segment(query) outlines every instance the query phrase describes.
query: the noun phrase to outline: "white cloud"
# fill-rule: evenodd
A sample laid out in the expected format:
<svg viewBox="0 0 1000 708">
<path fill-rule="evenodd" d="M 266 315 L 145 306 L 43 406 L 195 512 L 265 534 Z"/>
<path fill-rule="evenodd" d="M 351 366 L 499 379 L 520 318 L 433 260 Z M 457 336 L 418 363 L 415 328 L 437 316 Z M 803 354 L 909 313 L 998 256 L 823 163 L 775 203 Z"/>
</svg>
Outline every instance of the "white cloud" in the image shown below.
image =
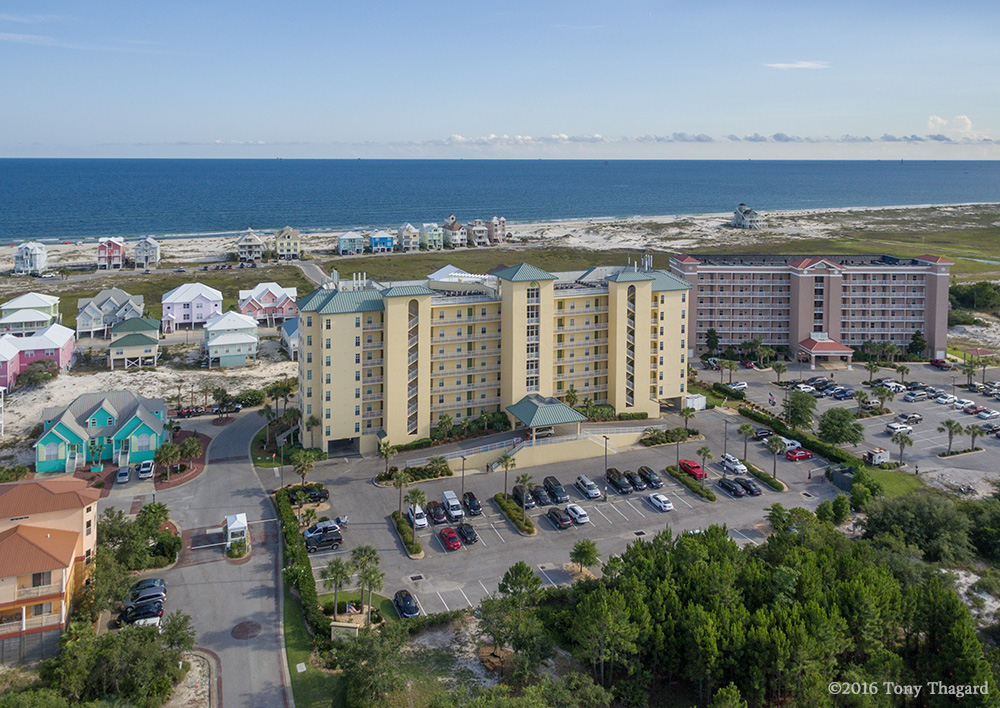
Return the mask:
<svg viewBox="0 0 1000 708">
<path fill-rule="evenodd" d="M 936 115 L 931 115 L 928 119 L 928 130 L 936 136 L 930 136 L 933 140 L 940 140 L 944 137 L 948 140 L 965 141 L 978 141 L 986 137 L 976 132 L 973 127 L 971 119 L 965 115 L 958 115 L 949 121 Z"/>
<path fill-rule="evenodd" d="M 824 61 L 797 61 L 789 63 L 772 63 L 764 64 L 764 66 L 781 70 L 798 69 L 810 69 L 810 70 L 831 68 L 830 62 Z"/>
</svg>

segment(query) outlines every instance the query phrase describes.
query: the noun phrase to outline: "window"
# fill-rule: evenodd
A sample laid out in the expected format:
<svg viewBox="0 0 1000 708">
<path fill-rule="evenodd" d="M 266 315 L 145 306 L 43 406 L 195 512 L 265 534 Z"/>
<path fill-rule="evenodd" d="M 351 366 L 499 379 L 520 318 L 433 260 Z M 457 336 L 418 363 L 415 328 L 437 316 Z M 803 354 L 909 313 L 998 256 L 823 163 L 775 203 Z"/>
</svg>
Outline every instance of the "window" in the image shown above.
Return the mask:
<svg viewBox="0 0 1000 708">
<path fill-rule="evenodd" d="M 325 376 L 325 382 L 326 384 L 330 384 L 331 382 L 331 375 L 330 373 L 326 373 Z"/>
<path fill-rule="evenodd" d="M 329 408 L 325 408 L 324 411 L 324 418 L 328 420 L 331 418 L 331 409 Z M 357 415 L 358 408 L 356 405 L 355 409 Z"/>
<path fill-rule="evenodd" d="M 355 339 L 355 346 L 360 346 L 361 344 L 361 340 L 360 336 L 356 336 Z"/>
<path fill-rule="evenodd" d="M 311 382 L 312 378 L 312 370 L 310 369 L 306 371 L 306 380 Z"/>
<path fill-rule="evenodd" d="M 306 325 L 307 327 L 311 327 L 312 325 L 312 318 L 311 316 L 307 316 L 306 321 Z"/>
<path fill-rule="evenodd" d="M 355 391 L 355 397 L 356 399 L 360 399 L 361 397 L 361 390 L 360 388 L 356 388 Z"/>
<path fill-rule="evenodd" d="M 45 586 L 51 584 L 51 571 L 45 571 L 43 572 L 37 572 L 32 574 L 32 582 L 31 587 L 35 588 Z"/>
<path fill-rule="evenodd" d="M 355 321 L 355 327 L 360 327 L 361 325 L 361 318 L 356 316 Z M 326 329 L 330 329 L 329 323 L 330 319 L 326 320 L 327 325 Z"/>
<path fill-rule="evenodd" d="M 37 617 L 52 614 L 52 602 L 48 602 L 46 603 L 42 603 L 31 606 L 32 616 Z"/>
<path fill-rule="evenodd" d="M 361 357 L 360 353 L 356 353 L 355 357 L 355 361 L 356 365 L 361 363 Z M 326 365 L 329 366 L 330 364 L 330 358 L 328 355 L 326 358 Z"/>
<path fill-rule="evenodd" d="M 330 348 L 331 350 L 331 340 L 330 338 L 326 338 L 325 343 L 325 349 L 329 350 Z"/>
<path fill-rule="evenodd" d="M 312 337 L 311 335 L 307 335 L 306 340 L 306 346 L 312 346 Z"/>
<path fill-rule="evenodd" d="M 89 536 L 90 535 L 92 534 L 92 519 L 87 519 L 85 525 L 85 535 Z"/>
<path fill-rule="evenodd" d="M 151 438 L 153 437 L 148 434 L 144 434 L 138 436 L 136 440 L 136 447 L 137 451 L 143 452 L 151 450 Z"/>
<path fill-rule="evenodd" d="M 307 404 L 306 409 L 306 414 L 307 416 L 312 414 L 312 404 Z"/>
<path fill-rule="evenodd" d="M 329 391 L 325 391 L 325 401 L 330 403 L 331 399 L 331 392 Z"/>
<path fill-rule="evenodd" d="M 307 352 L 306 357 L 306 363 L 312 363 L 312 354 L 311 352 Z"/>
</svg>

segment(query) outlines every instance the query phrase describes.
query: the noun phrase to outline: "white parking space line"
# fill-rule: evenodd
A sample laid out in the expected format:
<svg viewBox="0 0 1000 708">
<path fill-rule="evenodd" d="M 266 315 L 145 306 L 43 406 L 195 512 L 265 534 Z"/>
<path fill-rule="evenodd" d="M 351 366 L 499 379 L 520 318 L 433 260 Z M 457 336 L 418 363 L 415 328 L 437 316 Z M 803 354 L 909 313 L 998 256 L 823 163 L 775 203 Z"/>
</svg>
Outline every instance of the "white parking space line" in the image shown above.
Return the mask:
<svg viewBox="0 0 1000 708">
<path fill-rule="evenodd" d="M 646 518 L 646 515 L 642 513 L 642 511 L 633 504 L 630 500 L 626 500 L 626 503 L 634 510 L 643 518 Z"/>
<path fill-rule="evenodd" d="M 471 609 L 474 605 L 471 601 L 461 588 L 459 588 L 459 592 L 462 594 Z"/>
<path fill-rule="evenodd" d="M 595 511 L 601 515 L 609 524 L 613 525 L 613 523 L 610 518 L 607 517 L 600 509 L 595 506 L 593 511 Z"/>
<path fill-rule="evenodd" d="M 479 581 L 477 581 L 483 589 L 487 596 L 489 596 L 490 592 L 482 582 L 480 579 Z"/>
<path fill-rule="evenodd" d="M 448 551 L 447 549 L 444 545 L 438 533 L 435 533 L 434 536 L 437 540 L 442 551 L 446 553 L 447 555 Z"/>
<path fill-rule="evenodd" d="M 544 569 L 541 568 L 541 566 L 537 566 L 539 571 L 550 585 L 554 586 L 556 585 L 547 574 Z"/>
<path fill-rule="evenodd" d="M 506 543 L 506 542 L 503 537 L 493 524 L 491 521 L 491 528 L 494 530 L 501 542 Z"/>
<path fill-rule="evenodd" d="M 681 502 L 686 505 L 689 509 L 693 509 L 694 508 L 692 504 L 688 503 L 683 497 L 679 496 L 675 497 L 676 500 Z"/>
<path fill-rule="evenodd" d="M 417 604 L 419 612 L 423 613 L 426 617 L 427 614 L 419 600 L 416 593 L 411 592 L 415 602 Z M 398 609 L 397 612 L 398 615 Z"/>
<path fill-rule="evenodd" d="M 754 544 L 755 546 L 759 546 L 759 543 L 750 538 L 736 529 L 730 529 L 730 532 L 737 534 L 746 540 Z"/>
<path fill-rule="evenodd" d="M 444 606 L 446 611 L 450 611 L 449 607 L 442 596 L 440 592 L 436 592 L 437 595 Z"/>
<path fill-rule="evenodd" d="M 615 504 L 611 504 L 612 509 L 613 509 L 623 517 L 626 521 L 629 520 L 627 516 L 619 510 Z"/>
</svg>

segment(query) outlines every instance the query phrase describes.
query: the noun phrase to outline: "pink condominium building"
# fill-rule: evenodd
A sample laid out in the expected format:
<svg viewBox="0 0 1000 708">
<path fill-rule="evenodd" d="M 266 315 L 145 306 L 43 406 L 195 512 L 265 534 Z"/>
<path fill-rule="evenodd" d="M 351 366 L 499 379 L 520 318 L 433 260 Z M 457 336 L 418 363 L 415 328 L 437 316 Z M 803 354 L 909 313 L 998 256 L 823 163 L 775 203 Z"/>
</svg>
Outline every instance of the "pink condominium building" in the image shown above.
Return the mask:
<svg viewBox="0 0 1000 708">
<path fill-rule="evenodd" d="M 952 262 L 940 256 L 898 258 L 882 255 L 812 256 L 753 255 L 709 255 L 671 257 L 671 272 L 692 284 L 689 318 L 696 330 L 689 356 L 696 356 L 706 351 L 706 332 L 714 327 L 722 348 L 760 337 L 766 346 L 794 349 L 815 364 L 819 357 L 850 360 L 851 347 L 860 347 L 864 341 L 891 342 L 904 349 L 919 330 L 929 344 L 925 356 L 944 359 L 946 346 L 949 278 Z"/>
</svg>

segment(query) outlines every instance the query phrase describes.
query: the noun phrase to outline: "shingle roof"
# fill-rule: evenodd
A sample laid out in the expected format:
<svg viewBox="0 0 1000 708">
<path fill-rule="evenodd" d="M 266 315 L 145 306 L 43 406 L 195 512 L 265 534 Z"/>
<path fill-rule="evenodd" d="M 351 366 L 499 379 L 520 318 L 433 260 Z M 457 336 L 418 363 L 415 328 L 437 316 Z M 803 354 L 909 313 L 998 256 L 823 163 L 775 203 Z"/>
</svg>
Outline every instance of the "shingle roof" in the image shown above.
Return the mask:
<svg viewBox="0 0 1000 708">
<path fill-rule="evenodd" d="M 523 263 L 518 265 L 510 267 L 494 273 L 499 278 L 511 282 L 521 282 L 545 280 L 557 280 L 555 276 L 527 263 Z"/>
<path fill-rule="evenodd" d="M 0 533 L 0 578 L 7 578 L 39 572 L 51 571 L 69 568 L 72 564 L 80 532 L 35 527 L 20 525 Z"/>
<path fill-rule="evenodd" d="M 75 331 L 59 324 L 52 324 L 33 335 L 21 338 L 17 345 L 22 351 L 44 349 L 60 349 L 69 341 L 73 339 L 75 335 Z"/>
<path fill-rule="evenodd" d="M 652 288 L 653 292 L 662 292 L 669 291 L 688 290 L 693 287 L 689 282 L 666 271 L 662 270 L 654 270 L 649 272 L 654 277 Z"/>
<path fill-rule="evenodd" d="M 853 349 L 834 340 L 827 339 L 825 340 L 816 340 L 810 337 L 799 342 L 799 347 L 804 350 L 813 353 L 852 353 Z"/>
<path fill-rule="evenodd" d="M 296 303 L 301 312 L 315 312 L 319 314 L 337 314 L 371 312 L 384 310 L 384 303 L 381 291 L 364 289 L 366 290 L 343 291 L 321 288 L 314 291 Z"/>
<path fill-rule="evenodd" d="M 15 298 L 0 305 L 0 309 L 33 308 L 46 308 L 59 303 L 59 298 L 57 297 L 34 292 L 30 292 Z"/>
<path fill-rule="evenodd" d="M 686 254 L 674 257 L 673 260 L 682 263 L 699 263 L 700 261 L 694 257 L 690 255 Z"/>
<path fill-rule="evenodd" d="M 37 322 L 48 321 L 52 319 L 52 315 L 37 310 L 28 308 L 30 309 L 20 309 L 4 317 L 0 318 L 0 325 L 33 322 Z"/>
<path fill-rule="evenodd" d="M 94 488 L 87 488 L 87 481 L 70 476 L 61 476 L 44 479 L 36 479 L 4 484 L 0 484 L 0 518 L 5 518 L 57 511 L 83 508 L 96 502 L 100 496 L 100 491 Z"/>
<path fill-rule="evenodd" d="M 143 332 L 134 332 L 123 336 L 115 340 L 108 345 L 109 349 L 114 348 L 138 346 L 157 345 L 159 341 L 157 337 Z"/>
<path fill-rule="evenodd" d="M 299 326 L 297 317 L 283 321 L 282 328 L 284 334 L 289 337 L 293 337 L 297 334 Z"/>
<path fill-rule="evenodd" d="M 237 239 L 236 243 L 238 246 L 247 244 L 254 245 L 263 245 L 263 240 L 251 229 L 249 229 Z"/>
<path fill-rule="evenodd" d="M 128 319 L 114 325 L 111 329 L 111 333 L 115 334 L 131 332 L 138 332 L 159 331 L 160 325 L 160 321 L 155 319 L 138 317 Z"/>
<path fill-rule="evenodd" d="M 281 286 L 275 282 L 265 282 L 257 284 L 252 290 L 239 290 L 239 300 L 242 302 L 248 298 L 253 298 L 258 300 L 266 294 L 271 293 L 279 298 L 283 295 L 287 295 L 290 299 L 295 300 L 297 297 L 297 288 L 292 287 L 286 288 Z"/>
<path fill-rule="evenodd" d="M 606 280 L 609 282 L 623 283 L 632 282 L 648 282 L 654 280 L 653 276 L 647 272 L 637 271 L 623 271 L 607 277 Z"/>
<path fill-rule="evenodd" d="M 220 346 L 248 344 L 255 344 L 258 340 L 254 336 L 241 333 L 229 333 L 218 336 L 207 343 L 208 348 Z"/>
<path fill-rule="evenodd" d="M 135 302 L 141 310 L 144 303 L 144 296 L 140 295 L 134 296 L 118 288 L 110 288 L 101 291 L 92 298 L 82 298 L 78 300 L 78 310 L 82 310 L 88 305 L 92 303 L 102 308 L 106 301 L 110 299 L 114 303 L 119 306 L 123 305 L 130 301 Z"/>
<path fill-rule="evenodd" d="M 163 398 L 151 399 L 142 397 L 130 391 L 118 390 L 114 391 L 83 394 L 66 407 L 54 407 L 43 409 L 42 420 L 54 420 L 53 426 L 61 422 L 83 439 L 92 436 L 105 436 L 114 434 L 135 415 L 157 432 L 161 431 L 166 417 L 166 406 Z M 105 403 L 118 413 L 115 426 L 108 426 L 96 428 L 86 428 L 85 424 L 89 417 Z M 161 411 L 161 417 L 154 416 L 154 411 Z"/>
<path fill-rule="evenodd" d="M 221 330 L 257 328 L 257 321 L 252 317 L 230 310 L 223 314 L 212 317 L 205 323 L 204 328 L 207 332 Z"/>
<path fill-rule="evenodd" d="M 382 296 L 387 298 L 390 297 L 407 297 L 423 295 L 432 295 L 434 291 L 424 286 L 414 285 L 409 286 L 402 286 L 392 287 L 382 291 Z"/>
<path fill-rule="evenodd" d="M 169 291 L 162 296 L 161 301 L 163 304 L 188 302 L 192 301 L 198 297 L 202 296 L 210 300 L 222 300 L 222 294 L 220 291 L 200 283 L 185 283 Z"/>
<path fill-rule="evenodd" d="M 938 264 L 944 264 L 955 265 L 954 261 L 952 261 L 944 257 L 940 256 L 927 255 L 923 255 L 915 258 L 915 260 L 920 261 Z"/>
<path fill-rule="evenodd" d="M 507 407 L 508 411 L 528 427 L 538 427 L 586 421 L 586 417 L 569 406 L 554 398 L 541 396 L 537 394 L 528 394 L 517 403 Z"/>
</svg>

